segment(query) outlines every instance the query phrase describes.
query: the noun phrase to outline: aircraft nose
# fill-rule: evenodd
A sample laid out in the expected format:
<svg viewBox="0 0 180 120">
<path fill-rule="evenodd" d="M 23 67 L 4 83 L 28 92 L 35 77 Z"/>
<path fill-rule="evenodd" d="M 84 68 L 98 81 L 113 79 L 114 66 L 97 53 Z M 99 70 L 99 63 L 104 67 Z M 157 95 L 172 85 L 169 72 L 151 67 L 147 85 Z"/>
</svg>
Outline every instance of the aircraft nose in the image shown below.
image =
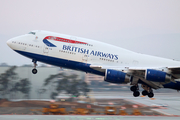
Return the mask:
<svg viewBox="0 0 180 120">
<path fill-rule="evenodd" d="M 12 41 L 13 40 L 9 40 L 6 42 L 9 47 L 11 47 Z"/>
</svg>

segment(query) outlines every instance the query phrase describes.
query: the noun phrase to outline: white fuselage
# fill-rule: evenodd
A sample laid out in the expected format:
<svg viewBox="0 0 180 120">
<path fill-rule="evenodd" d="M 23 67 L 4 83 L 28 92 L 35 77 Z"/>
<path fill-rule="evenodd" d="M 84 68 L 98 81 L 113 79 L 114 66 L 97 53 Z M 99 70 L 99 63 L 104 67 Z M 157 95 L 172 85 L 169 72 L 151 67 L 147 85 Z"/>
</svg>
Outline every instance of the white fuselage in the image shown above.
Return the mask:
<svg viewBox="0 0 180 120">
<path fill-rule="evenodd" d="M 10 39 L 7 43 L 12 49 L 21 54 L 32 59 L 46 63 L 58 66 L 65 67 L 73 69 L 77 69 L 87 72 L 91 72 L 84 70 L 87 68 L 81 68 L 79 69 L 79 67 L 83 67 L 87 65 L 104 65 L 114 67 L 119 67 L 123 68 L 128 67 L 163 67 L 168 67 L 166 66 L 175 67 L 180 66 L 180 62 L 168 59 L 137 53 L 118 47 L 108 44 L 88 39 L 72 36 L 44 31 L 37 31 L 39 30 L 33 32 L 36 34 L 28 34 L 24 35 L 14 38 Z M 98 75 L 102 75 L 104 74 L 100 74 Z M 99 73 L 94 73 L 97 74 Z"/>
<path fill-rule="evenodd" d="M 17 37 L 11 39 L 7 41 L 8 46 L 20 54 L 32 59 L 34 65 L 34 69 L 32 69 L 32 73 L 35 74 L 37 73 L 36 65 L 37 66 L 36 62 L 38 61 L 57 66 L 71 69 L 78 70 L 103 76 L 105 81 L 118 84 L 131 83 L 131 91 L 133 91 L 133 96 L 140 96 L 138 84 L 142 84 L 142 88 L 145 90 L 141 93 L 144 95 L 148 95 L 150 98 L 154 96 L 152 89 L 165 88 L 169 88 L 177 90 L 180 90 L 180 82 L 176 80 L 180 78 L 180 62 L 168 59 L 147 55 L 134 52 L 115 46 L 101 42 L 83 38 L 67 35 L 52 32 L 36 30 L 24 35 Z"/>
</svg>

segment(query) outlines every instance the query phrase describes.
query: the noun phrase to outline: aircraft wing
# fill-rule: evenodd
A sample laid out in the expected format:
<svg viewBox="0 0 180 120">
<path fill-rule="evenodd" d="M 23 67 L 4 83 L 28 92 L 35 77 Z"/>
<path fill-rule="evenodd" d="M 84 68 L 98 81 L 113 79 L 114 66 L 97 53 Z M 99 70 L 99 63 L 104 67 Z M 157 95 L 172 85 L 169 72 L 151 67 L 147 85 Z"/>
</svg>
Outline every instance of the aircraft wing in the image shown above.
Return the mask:
<svg viewBox="0 0 180 120">
<path fill-rule="evenodd" d="M 172 76 L 177 76 L 177 74 L 180 74 L 180 67 L 178 66 L 162 67 L 127 67 L 117 66 L 113 66 L 97 65 L 90 65 L 90 67 L 99 71 L 105 71 L 106 69 L 110 69 L 117 70 L 125 72 L 129 72 L 129 74 L 133 73 L 138 72 L 144 72 L 148 69 L 162 70 L 167 72 L 168 73 L 174 75 Z M 177 79 L 178 78 L 180 77 L 173 77 Z M 133 75 L 135 74 L 131 74 Z"/>
<path fill-rule="evenodd" d="M 180 67 L 169 67 L 167 68 L 172 71 L 170 72 L 173 74 L 180 74 Z"/>
<path fill-rule="evenodd" d="M 163 87 L 162 84 L 164 83 L 157 82 L 147 81 L 145 78 L 145 73 L 147 69 L 161 70 L 166 71 L 167 74 L 171 74 L 172 78 L 172 82 L 176 82 L 173 80 L 176 79 L 180 78 L 180 67 L 176 66 L 164 67 L 127 67 L 117 66 L 113 66 L 97 65 L 90 65 L 91 68 L 99 71 L 104 72 L 107 70 L 105 69 L 111 69 L 121 71 L 128 74 L 129 75 L 133 76 L 134 79 L 132 79 L 136 81 L 135 82 L 139 80 L 140 79 L 144 82 L 150 86 L 155 89 L 161 88 Z"/>
</svg>

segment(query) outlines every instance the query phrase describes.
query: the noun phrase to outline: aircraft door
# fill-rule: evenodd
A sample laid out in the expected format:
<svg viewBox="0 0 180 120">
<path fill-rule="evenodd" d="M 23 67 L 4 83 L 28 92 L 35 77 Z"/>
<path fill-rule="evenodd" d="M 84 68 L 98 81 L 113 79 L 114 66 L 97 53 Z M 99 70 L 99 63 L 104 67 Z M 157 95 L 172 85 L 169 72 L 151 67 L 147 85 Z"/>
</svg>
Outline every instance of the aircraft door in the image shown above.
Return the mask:
<svg viewBox="0 0 180 120">
<path fill-rule="evenodd" d="M 88 59 L 88 54 L 83 54 L 82 58 L 82 62 L 83 62 L 87 63 Z"/>
<path fill-rule="evenodd" d="M 43 50 L 44 54 L 48 54 L 49 50 L 49 47 L 46 45 L 44 45 Z"/>
<path fill-rule="evenodd" d="M 26 50 L 28 46 L 29 45 L 25 43 L 21 43 L 23 44 L 23 50 Z"/>
</svg>

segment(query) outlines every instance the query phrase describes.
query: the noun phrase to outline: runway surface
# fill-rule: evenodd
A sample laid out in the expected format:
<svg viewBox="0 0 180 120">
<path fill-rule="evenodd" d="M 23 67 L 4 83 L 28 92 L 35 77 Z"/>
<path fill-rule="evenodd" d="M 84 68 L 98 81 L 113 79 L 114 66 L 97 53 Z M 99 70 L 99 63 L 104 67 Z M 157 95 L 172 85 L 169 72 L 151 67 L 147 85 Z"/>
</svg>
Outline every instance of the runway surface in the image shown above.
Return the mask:
<svg viewBox="0 0 180 120">
<path fill-rule="evenodd" d="M 101 98 L 105 98 L 103 99 L 110 98 L 119 98 L 123 99 L 122 98 L 138 104 L 141 104 L 145 106 L 150 106 L 154 104 L 158 105 L 162 105 L 163 104 L 167 105 L 167 107 L 162 107 L 162 109 L 158 109 L 157 111 L 167 115 L 180 115 L 180 93 L 175 91 L 174 93 L 155 93 L 155 95 L 154 99 L 150 99 L 147 97 L 134 97 L 133 98 L 132 93 L 114 92 L 108 94 L 107 92 L 103 94 L 104 93 L 97 93 L 99 92 L 93 93 L 93 95 L 96 99 Z"/>
<path fill-rule="evenodd" d="M 169 97 L 165 96 L 158 96 L 153 100 L 146 98 L 142 98 L 136 99 L 138 98 L 134 99 L 136 98 L 131 98 L 131 100 L 132 100 L 145 105 L 149 105 L 149 106 L 154 104 L 158 105 L 162 105 L 163 104 L 168 106 L 166 107 L 162 107 L 162 109 L 159 109 L 155 111 L 161 112 L 167 115 L 180 115 L 180 97 L 176 97 L 170 96 Z"/>
<path fill-rule="evenodd" d="M 140 119 L 147 120 L 179 120 L 180 118 L 180 117 L 169 117 L 153 116 L 154 117 L 146 116 L 91 116 L 87 115 L 83 116 L 77 115 L 70 115 L 72 116 L 65 115 L 61 116 L 63 115 L 0 115 L 0 120 L 133 120 L 131 119 L 136 120 L 142 120 Z"/>
<path fill-rule="evenodd" d="M 132 96 L 132 93 L 114 92 L 104 93 L 100 92 L 102 93 L 95 92 L 97 93 L 93 93 L 93 97 L 97 99 L 100 98 L 108 99 L 109 98 L 121 98 L 128 100 L 137 104 L 140 104 L 146 106 L 150 106 L 153 104 L 165 104 L 168 106 L 166 107 L 161 107 L 164 109 L 155 109 L 155 111 L 162 112 L 162 113 L 168 115 L 166 116 L 129 116 L 111 115 L 0 115 L 0 120 L 133 120 L 142 120 L 140 119 L 147 120 L 180 120 L 180 93 L 156 93 L 155 99 L 150 99 L 147 97 L 138 97 L 136 98 Z"/>
</svg>

